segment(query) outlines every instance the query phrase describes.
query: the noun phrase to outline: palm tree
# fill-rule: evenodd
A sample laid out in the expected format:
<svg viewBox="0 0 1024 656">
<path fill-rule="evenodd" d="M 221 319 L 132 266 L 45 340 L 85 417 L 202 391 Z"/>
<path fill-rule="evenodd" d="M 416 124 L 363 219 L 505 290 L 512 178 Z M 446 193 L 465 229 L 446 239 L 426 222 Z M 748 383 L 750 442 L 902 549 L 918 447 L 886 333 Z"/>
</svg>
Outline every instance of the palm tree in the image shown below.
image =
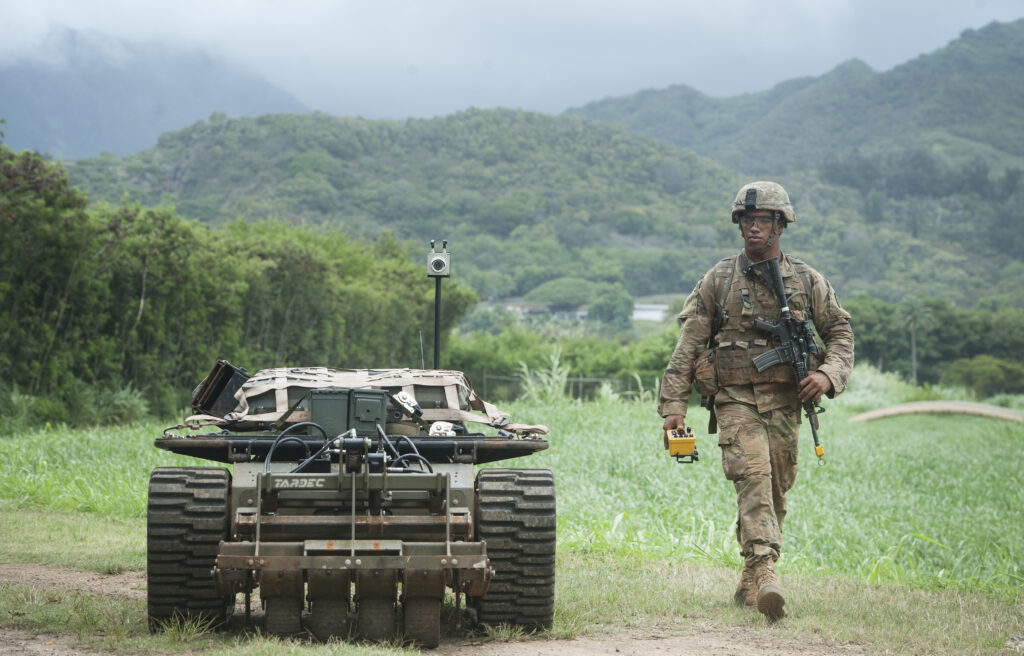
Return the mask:
<svg viewBox="0 0 1024 656">
<path fill-rule="evenodd" d="M 896 321 L 898 326 L 909 333 L 911 357 L 911 381 L 916 387 L 917 383 L 917 330 L 925 330 L 934 326 L 935 319 L 931 309 L 926 303 L 925 299 L 919 296 L 906 298 L 902 301 L 897 312 Z"/>
</svg>

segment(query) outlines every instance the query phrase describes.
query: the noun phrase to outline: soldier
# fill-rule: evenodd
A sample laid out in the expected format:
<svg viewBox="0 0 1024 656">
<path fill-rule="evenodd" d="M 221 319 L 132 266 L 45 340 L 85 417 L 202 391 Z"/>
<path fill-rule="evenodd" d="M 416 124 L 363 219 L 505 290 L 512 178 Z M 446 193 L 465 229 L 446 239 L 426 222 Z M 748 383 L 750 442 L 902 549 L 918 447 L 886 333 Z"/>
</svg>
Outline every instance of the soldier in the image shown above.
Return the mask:
<svg viewBox="0 0 1024 656">
<path fill-rule="evenodd" d="M 780 241 L 785 228 L 796 219 L 786 191 L 778 183 L 761 181 L 742 186 L 733 203 L 732 222 L 738 225 L 744 244 L 743 252 L 719 261 L 697 284 L 680 312 L 681 334 L 664 373 L 659 408 L 666 429 L 683 429 L 692 382 L 713 404 L 710 433 L 717 419 L 724 476 L 735 484 L 738 506 L 737 535 L 745 565 L 733 600 L 739 605 L 757 606 L 761 613 L 774 620 L 787 616 L 784 597 L 774 569 L 782 544 L 781 529 L 786 513 L 786 492 L 792 487 L 796 474 L 801 403 L 818 401 L 823 394 L 831 398 L 845 390 L 854 360 L 854 341 L 848 314 L 840 305 L 831 284 L 815 270 L 798 259 L 782 255 Z M 777 364 L 760 373 L 751 360 L 773 347 L 767 334 L 754 328 L 754 318 L 777 322 L 781 312 L 773 287 L 753 264 L 778 257 L 791 312 L 797 320 L 810 319 L 826 346 L 823 358 L 814 356 L 808 366 L 809 375 L 796 386 L 792 364 Z"/>
</svg>

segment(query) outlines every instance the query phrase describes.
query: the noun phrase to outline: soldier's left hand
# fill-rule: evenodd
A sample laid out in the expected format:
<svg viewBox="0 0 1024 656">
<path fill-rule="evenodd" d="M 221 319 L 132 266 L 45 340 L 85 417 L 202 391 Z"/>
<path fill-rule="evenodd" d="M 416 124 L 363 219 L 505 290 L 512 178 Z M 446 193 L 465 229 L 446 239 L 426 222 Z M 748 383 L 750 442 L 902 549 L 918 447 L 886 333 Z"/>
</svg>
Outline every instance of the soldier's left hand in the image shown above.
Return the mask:
<svg viewBox="0 0 1024 656">
<path fill-rule="evenodd" d="M 817 403 L 822 395 L 826 393 L 832 389 L 832 384 L 828 377 L 823 373 L 819 371 L 814 371 L 809 373 L 807 377 L 800 381 L 798 389 L 799 398 L 802 403 L 811 402 Z"/>
</svg>

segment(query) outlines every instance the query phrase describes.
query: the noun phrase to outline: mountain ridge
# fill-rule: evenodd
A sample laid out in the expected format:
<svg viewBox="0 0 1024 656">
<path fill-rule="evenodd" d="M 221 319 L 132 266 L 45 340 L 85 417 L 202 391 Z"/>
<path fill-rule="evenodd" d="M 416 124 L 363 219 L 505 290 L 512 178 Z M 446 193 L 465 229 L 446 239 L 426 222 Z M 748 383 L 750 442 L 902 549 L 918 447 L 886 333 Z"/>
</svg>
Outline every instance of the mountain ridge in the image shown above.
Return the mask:
<svg viewBox="0 0 1024 656">
<path fill-rule="evenodd" d="M 822 76 L 785 81 L 765 91 L 722 99 L 709 98 L 703 94 L 680 96 L 677 87 L 604 100 L 571 109 L 565 113 L 621 124 L 634 131 L 681 146 L 690 147 L 705 156 L 752 175 L 774 175 L 815 167 L 831 149 L 886 148 L 905 141 L 908 134 L 936 133 L 920 145 L 933 146 L 945 135 L 975 142 L 980 147 L 996 148 L 1011 161 L 1024 161 L 1024 92 L 1024 19 L 1008 23 L 994 22 L 977 30 L 967 30 L 944 47 L 878 74 L 857 59 L 846 61 Z M 715 117 L 703 124 L 692 120 L 694 115 L 713 113 Z"/>
<path fill-rule="evenodd" d="M 45 59 L 22 59 L 0 64 L 0 116 L 6 120 L 4 141 L 15 150 L 32 149 L 61 159 L 75 159 L 109 152 L 124 156 L 151 146 L 164 131 L 177 129 L 217 112 L 235 116 L 308 111 L 306 106 L 288 93 L 236 65 L 205 52 L 157 44 L 141 44 L 94 33 L 58 28 L 49 35 L 44 51 Z"/>
</svg>

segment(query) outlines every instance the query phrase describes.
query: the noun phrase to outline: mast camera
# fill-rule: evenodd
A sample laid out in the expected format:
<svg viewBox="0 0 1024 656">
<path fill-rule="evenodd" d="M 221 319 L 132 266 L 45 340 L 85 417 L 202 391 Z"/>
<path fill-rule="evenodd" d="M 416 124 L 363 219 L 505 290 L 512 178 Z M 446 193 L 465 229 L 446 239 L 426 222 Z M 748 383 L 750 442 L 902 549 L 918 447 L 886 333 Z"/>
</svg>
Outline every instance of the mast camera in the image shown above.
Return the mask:
<svg viewBox="0 0 1024 656">
<path fill-rule="evenodd" d="M 446 250 L 447 240 L 444 240 L 440 251 L 435 250 L 435 240 L 431 240 L 431 249 L 428 254 L 427 263 L 427 276 L 437 278 L 450 277 L 451 273 L 451 267 L 450 252 Z"/>
</svg>

